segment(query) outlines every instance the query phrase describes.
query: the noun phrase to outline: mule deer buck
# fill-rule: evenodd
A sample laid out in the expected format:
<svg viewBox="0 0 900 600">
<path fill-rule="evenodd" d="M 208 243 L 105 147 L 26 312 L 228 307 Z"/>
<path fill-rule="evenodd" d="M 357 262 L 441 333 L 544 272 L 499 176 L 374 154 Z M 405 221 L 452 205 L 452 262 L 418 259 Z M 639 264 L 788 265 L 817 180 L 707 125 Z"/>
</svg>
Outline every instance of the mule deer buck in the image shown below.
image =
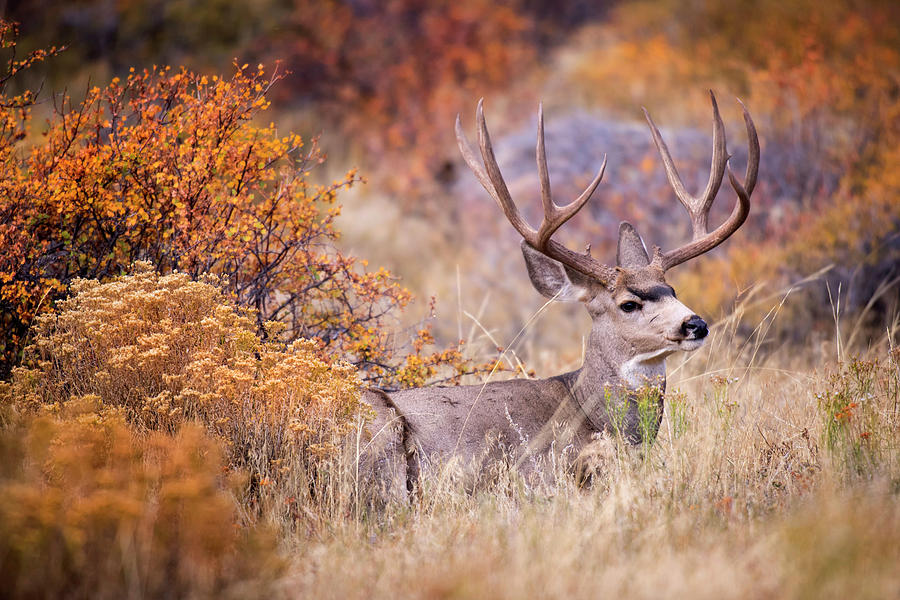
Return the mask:
<svg viewBox="0 0 900 600">
<path fill-rule="evenodd" d="M 480 162 L 456 119 L 456 136 L 465 162 L 523 239 L 521 246 L 530 280 L 539 293 L 552 300 L 583 303 L 593 321 L 581 369 L 545 379 L 519 379 L 468 386 L 419 388 L 389 393 L 371 389 L 364 398 L 376 409 L 369 452 L 386 483 L 414 490 L 422 465 L 455 457 L 467 464 L 506 453 L 528 468 L 522 457 L 546 452 L 555 432 L 566 429 L 576 449 L 584 447 L 597 432 L 616 430 L 632 443 L 639 443 L 644 435 L 655 435 L 661 419 L 666 357 L 677 351 L 693 351 L 702 346 L 708 334 L 708 324 L 676 298 L 673 288 L 666 283 L 665 272 L 718 246 L 738 229 L 747 217 L 760 163 L 758 137 L 750 115 L 742 104 L 749 145 L 748 162 L 743 184 L 730 170 L 724 126 L 712 91 L 713 143 L 711 170 L 705 190 L 696 198 L 686 191 L 668 149 L 648 112 L 644 112 L 671 186 L 691 217 L 692 241 L 666 253 L 655 247 L 650 255 L 633 225 L 623 221 L 619 228 L 616 266 L 602 264 L 587 252 L 578 254 L 551 238 L 553 233 L 584 206 L 604 176 L 606 158 L 588 188 L 571 203 L 561 207 L 552 200 L 544 145 L 543 116 L 539 108 L 536 152 L 544 216 L 536 230 L 521 215 L 512 199 L 494 156 L 481 101 L 476 114 Z M 708 229 L 708 215 L 726 172 L 738 199 L 728 219 L 713 231 Z M 658 413 L 649 432 L 638 413 L 637 391 L 648 384 L 658 389 Z"/>
</svg>

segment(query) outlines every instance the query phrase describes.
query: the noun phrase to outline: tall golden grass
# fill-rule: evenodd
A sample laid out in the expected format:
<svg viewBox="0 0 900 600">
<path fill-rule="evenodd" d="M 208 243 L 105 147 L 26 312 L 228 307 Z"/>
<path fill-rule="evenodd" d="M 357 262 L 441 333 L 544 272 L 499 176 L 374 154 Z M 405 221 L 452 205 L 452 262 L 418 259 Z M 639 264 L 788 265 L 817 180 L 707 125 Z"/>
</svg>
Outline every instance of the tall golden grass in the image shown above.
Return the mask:
<svg viewBox="0 0 900 600">
<path fill-rule="evenodd" d="M 594 455 L 600 467 L 591 487 L 581 489 L 565 468 L 551 469 L 543 482 L 535 486 L 508 471 L 474 495 L 446 473 L 433 473 L 423 484 L 423 499 L 414 509 L 395 506 L 369 520 L 344 522 L 332 535 L 313 544 L 294 539 L 294 561 L 285 585 L 292 595 L 328 598 L 402 597 L 407 598 L 783 598 L 886 598 L 900 594 L 900 544 L 900 350 L 890 344 L 897 331 L 857 357 L 830 339 L 809 340 L 810 347 L 771 349 L 768 335 L 780 315 L 778 302 L 765 320 L 741 324 L 741 310 L 717 325 L 708 347 L 670 365 L 665 418 L 658 439 L 637 449 L 612 436 L 598 441 Z M 755 332 L 747 338 L 735 333 L 749 327 Z"/>
<path fill-rule="evenodd" d="M 466 489 L 455 465 L 426 472 L 416 502 L 374 502 L 355 468 L 366 415 L 352 371 L 330 364 L 308 345 L 279 348 L 256 338 L 246 312 L 236 309 L 214 284 L 140 271 L 106 284 L 80 282 L 73 297 L 37 324 L 31 369 L 21 369 L 3 391 L 0 526 L 0 569 L 14 596 L 233 596 L 472 598 L 716 597 L 890 597 L 900 593 L 900 503 L 900 350 L 892 345 L 896 328 L 858 357 L 834 339 L 809 340 L 809 348 L 771 348 L 769 336 L 784 307 L 780 300 L 760 322 L 742 322 L 759 311 L 738 311 L 716 325 L 706 348 L 670 364 L 665 417 L 657 440 L 635 448 L 614 435 L 597 440 L 592 454 L 598 470 L 589 487 L 579 486 L 567 467 L 565 448 L 547 461 L 546 477 L 536 483 L 502 467 L 474 493 Z M 850 337 L 856 324 L 836 323 L 835 337 Z"/>
</svg>

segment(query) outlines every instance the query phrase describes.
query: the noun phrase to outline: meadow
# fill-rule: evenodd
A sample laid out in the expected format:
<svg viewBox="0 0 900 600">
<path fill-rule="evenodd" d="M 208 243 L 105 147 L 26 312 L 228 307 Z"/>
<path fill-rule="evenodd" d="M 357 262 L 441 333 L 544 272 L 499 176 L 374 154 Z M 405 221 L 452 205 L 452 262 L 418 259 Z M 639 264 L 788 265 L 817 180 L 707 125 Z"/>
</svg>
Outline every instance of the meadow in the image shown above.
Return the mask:
<svg viewBox="0 0 900 600">
<path fill-rule="evenodd" d="M 4 536 L 4 577 L 17 595 L 50 597 L 247 596 L 304 597 L 593 597 L 614 593 L 630 597 L 890 597 L 898 593 L 899 470 L 900 350 L 890 344 L 898 322 L 865 355 L 851 355 L 831 338 L 814 339 L 803 354 L 788 346 L 763 354 L 779 305 L 744 341 L 737 335 L 743 310 L 715 326 L 707 347 L 670 366 L 664 419 L 658 438 L 636 447 L 611 434 L 594 448 L 597 472 L 590 486 L 579 485 L 568 466 L 566 448 L 548 457 L 541 482 L 527 481 L 508 467 L 499 469 L 474 493 L 464 485 L 460 464 L 426 472 L 417 501 L 384 503 L 361 482 L 355 460 L 362 439 L 358 380 L 352 367 L 330 365 L 310 343 L 279 350 L 257 340 L 250 320 L 238 317 L 216 285 L 145 272 L 107 284 L 80 283 L 58 317 L 42 319 L 37 340 L 44 366 L 17 373 L 3 413 L 4 502 L 0 513 Z M 72 348 L 79 340 L 96 351 Z"/>
<path fill-rule="evenodd" d="M 287 594 L 333 597 L 498 598 L 691 597 L 708 598 L 829 597 L 883 598 L 897 595 L 898 483 L 897 423 L 900 388 L 899 352 L 886 341 L 864 355 L 844 356 L 832 337 L 812 341 L 803 354 L 787 347 L 760 357 L 771 321 L 756 323 L 753 339 L 741 339 L 735 334 L 741 310 L 717 326 L 708 347 L 670 366 L 664 422 L 658 438 L 637 448 L 611 435 L 596 450 L 600 469 L 590 488 L 579 487 L 562 457 L 548 468 L 545 480 L 535 486 L 507 470 L 487 488 L 470 495 L 446 470 L 423 481 L 424 497 L 414 508 L 395 506 L 386 513 L 326 524 L 327 534 L 290 545 L 293 565 L 284 585 Z"/>
<path fill-rule="evenodd" d="M 0 550 L 1 595 L 24 598 L 286 597 L 345 598 L 884 598 L 900 596 L 900 180 L 900 18 L 891 2 L 760 2 L 757 6 L 668 2 L 565 3 L 558 11 L 533 2 L 250 2 L 230 9 L 216 2 L 122 2 L 109 19 L 79 20 L 58 0 L 5 8 L 0 35 L 8 60 L 0 85 Z M 700 188 L 709 171 L 708 88 L 718 93 L 736 173 L 743 173 L 746 145 L 736 95 L 749 107 L 761 135 L 762 167 L 748 222 L 724 246 L 670 273 L 679 298 L 711 323 L 704 348 L 668 359 L 664 414 L 658 436 L 635 445 L 611 432 L 591 445 L 595 472 L 587 486 L 572 475 L 570 447 L 553 447 L 536 482 L 500 460 L 473 492 L 454 461 L 425 471 L 416 499 L 386 499 L 360 475 L 358 461 L 373 411 L 360 399 L 367 385 L 389 389 L 550 376 L 580 367 L 589 321 L 580 307 L 547 302 L 530 287 L 513 230 L 458 157 L 451 123 L 458 112 L 468 132 L 483 95 L 499 161 L 519 206 L 536 223 L 539 193 L 534 158 L 534 108 L 543 99 L 554 197 L 565 203 L 586 185 L 607 152 L 610 170 L 588 207 L 556 236 L 572 249 L 591 241 L 595 256 L 613 256 L 618 221 L 631 220 L 649 242 L 671 248 L 689 238 L 688 220 L 669 189 L 638 107 L 647 106 L 662 129 L 689 188 Z M 724 185 L 711 221 L 723 221 L 734 199 Z M 81 9 L 104 15 L 102 3 L 86 1 Z"/>
</svg>

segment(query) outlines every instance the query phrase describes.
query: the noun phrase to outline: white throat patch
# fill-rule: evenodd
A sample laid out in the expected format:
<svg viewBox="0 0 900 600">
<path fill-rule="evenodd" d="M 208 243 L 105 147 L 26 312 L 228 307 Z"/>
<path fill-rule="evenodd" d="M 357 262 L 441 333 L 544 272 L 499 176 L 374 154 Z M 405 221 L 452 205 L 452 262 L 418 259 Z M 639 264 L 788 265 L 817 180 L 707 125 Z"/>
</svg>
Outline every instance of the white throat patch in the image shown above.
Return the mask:
<svg viewBox="0 0 900 600">
<path fill-rule="evenodd" d="M 666 372 L 665 359 L 669 354 L 673 353 L 673 349 L 661 349 L 656 351 L 637 355 L 622 364 L 619 370 L 620 377 L 628 388 L 637 388 L 648 384 L 653 385 L 661 385 L 665 379 Z"/>
</svg>

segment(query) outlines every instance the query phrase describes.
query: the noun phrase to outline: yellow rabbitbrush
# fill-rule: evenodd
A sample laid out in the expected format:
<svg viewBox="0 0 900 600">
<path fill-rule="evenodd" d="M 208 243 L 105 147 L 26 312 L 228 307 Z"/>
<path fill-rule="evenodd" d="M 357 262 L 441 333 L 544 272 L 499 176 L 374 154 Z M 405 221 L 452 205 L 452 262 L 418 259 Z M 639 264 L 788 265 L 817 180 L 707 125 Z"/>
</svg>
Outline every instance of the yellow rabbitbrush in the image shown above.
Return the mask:
<svg viewBox="0 0 900 600">
<path fill-rule="evenodd" d="M 95 396 L 100 406 L 122 408 L 130 424 L 140 430 L 177 431 L 185 422 L 197 422 L 228 446 L 230 466 L 248 468 L 259 484 L 279 481 L 289 470 L 308 471 L 316 460 L 335 454 L 340 442 L 364 416 L 356 371 L 351 365 L 331 363 L 313 341 L 301 340 L 288 345 L 260 340 L 252 311 L 235 306 L 213 278 L 195 282 L 182 272 L 160 277 L 147 263 L 137 263 L 134 274 L 105 283 L 83 279 L 73 283 L 73 296 L 58 304 L 58 313 L 41 315 L 36 321 L 33 341 L 25 356 L 31 367 L 15 369 L 10 392 L 17 405 L 33 410 L 55 410 L 76 398 Z"/>
<path fill-rule="evenodd" d="M 241 514 L 229 491 L 239 486 L 241 477 L 223 472 L 222 452 L 197 426 L 187 425 L 173 436 L 158 432 L 142 435 L 127 426 L 120 409 L 103 408 L 93 396 L 67 402 L 58 413 L 34 418 L 12 418 L 0 427 L 0 570 L 5 598 L 235 597 L 241 595 L 266 596 L 285 564 L 277 555 L 275 537 L 262 526 L 236 527 Z M 7 407 L 0 407 L 4 417 L 12 416 Z"/>
</svg>

